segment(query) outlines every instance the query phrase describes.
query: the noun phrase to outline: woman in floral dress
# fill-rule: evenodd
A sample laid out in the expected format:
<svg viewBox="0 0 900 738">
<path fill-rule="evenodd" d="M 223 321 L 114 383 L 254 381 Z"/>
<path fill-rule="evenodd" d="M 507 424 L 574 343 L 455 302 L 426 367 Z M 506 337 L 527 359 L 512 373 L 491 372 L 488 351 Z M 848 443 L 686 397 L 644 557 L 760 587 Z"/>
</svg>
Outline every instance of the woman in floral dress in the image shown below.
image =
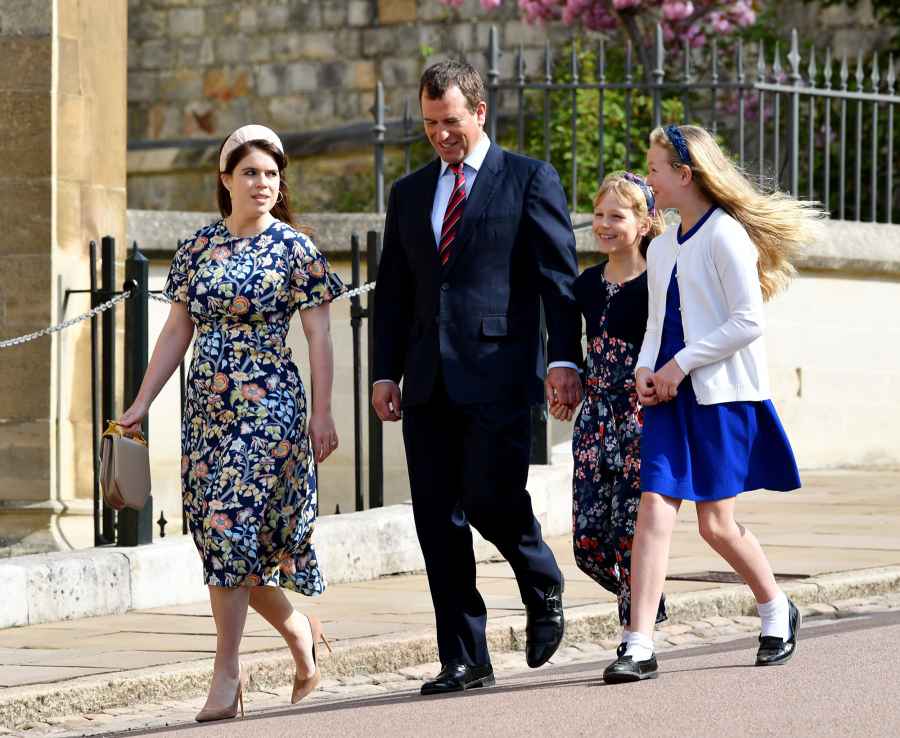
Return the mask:
<svg viewBox="0 0 900 738">
<path fill-rule="evenodd" d="M 283 172 L 287 162 L 281 142 L 269 128 L 253 125 L 240 128 L 227 138 L 221 149 L 217 196 L 223 218 L 203 228 L 178 246 L 164 291 L 173 303 L 135 402 L 118 421 L 135 428 L 145 416 L 153 399 L 180 363 L 192 338 L 194 343 L 182 429 L 182 476 L 184 504 L 193 538 L 201 556 L 217 631 L 217 648 L 212 685 L 200 721 L 236 716 L 241 698 L 238 650 L 249 604 L 282 634 L 293 654 L 297 668 L 293 701 L 301 699 L 319 683 L 313 645 L 322 632 L 318 622 L 295 611 L 280 588 L 284 587 L 306 595 L 320 595 L 326 586 L 311 541 L 317 509 L 316 466 L 336 449 L 338 441 L 331 409 L 333 362 L 328 303 L 346 289 L 308 236 L 294 226 Z M 307 339 L 313 391 L 312 410 L 307 423 L 307 397 L 286 341 L 290 318 L 297 309 Z"/>
<path fill-rule="evenodd" d="M 663 220 L 654 210 L 652 193 L 641 178 L 630 173 L 613 173 L 605 178 L 594 199 L 593 229 L 599 251 L 607 256 L 605 263 L 586 269 L 575 282 L 575 296 L 586 322 L 587 344 L 584 399 L 573 430 L 573 544 L 577 566 L 617 598 L 620 623 L 627 630 L 630 614 L 630 570 L 631 550 L 640 495 L 640 439 L 642 419 L 633 378 L 634 365 L 643 336 L 648 312 L 648 294 L 645 253 L 651 239 L 665 228 Z M 569 414 L 559 405 L 550 409 L 558 419 L 569 420 Z M 665 606 L 661 600 L 658 619 L 665 620 Z"/>
</svg>

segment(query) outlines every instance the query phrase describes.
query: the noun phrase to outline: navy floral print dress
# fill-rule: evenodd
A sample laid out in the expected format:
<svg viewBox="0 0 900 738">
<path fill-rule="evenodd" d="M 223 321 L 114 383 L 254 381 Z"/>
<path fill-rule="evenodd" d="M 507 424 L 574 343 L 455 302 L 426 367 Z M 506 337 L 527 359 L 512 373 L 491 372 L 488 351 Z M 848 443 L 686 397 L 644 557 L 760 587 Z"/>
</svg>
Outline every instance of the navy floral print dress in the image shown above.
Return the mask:
<svg viewBox="0 0 900 738">
<path fill-rule="evenodd" d="M 576 565 L 617 598 L 620 623 L 626 626 L 630 622 L 631 582 L 631 552 L 640 497 L 640 441 L 642 422 L 642 409 L 638 401 L 633 375 L 646 324 L 648 293 L 646 273 L 621 285 L 606 281 L 603 264 L 584 270 L 575 283 L 575 295 L 586 322 L 587 348 L 584 378 L 584 398 L 573 430 L 573 542 Z M 657 621 L 666 620 L 664 600 L 660 604 Z"/>
<path fill-rule="evenodd" d="M 183 501 L 191 533 L 203 561 L 206 584 L 218 586 L 282 586 L 307 595 L 321 594 L 326 586 L 311 541 L 317 510 L 316 467 L 306 428 L 307 401 L 300 375 L 285 342 L 292 313 L 328 302 L 346 289 L 308 237 L 278 220 L 256 237 L 233 237 L 222 220 L 205 227 L 178 246 L 163 293 L 186 306 L 195 327 L 194 345 L 187 383 L 187 398 L 182 424 L 182 453 L 181 466 Z"/>
</svg>

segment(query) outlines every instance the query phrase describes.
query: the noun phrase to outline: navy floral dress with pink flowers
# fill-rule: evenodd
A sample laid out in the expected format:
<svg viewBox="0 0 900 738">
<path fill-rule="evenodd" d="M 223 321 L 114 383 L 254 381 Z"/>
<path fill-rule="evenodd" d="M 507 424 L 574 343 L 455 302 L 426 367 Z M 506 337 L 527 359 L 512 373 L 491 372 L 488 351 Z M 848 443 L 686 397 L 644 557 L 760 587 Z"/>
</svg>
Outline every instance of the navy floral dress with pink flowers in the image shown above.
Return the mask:
<svg viewBox="0 0 900 738">
<path fill-rule="evenodd" d="M 621 285 L 606 281 L 603 264 L 584 271 L 574 283 L 575 296 L 586 322 L 587 344 L 583 402 L 576 420 L 572 439 L 574 462 L 573 487 L 573 542 L 576 565 L 617 598 L 620 623 L 626 625 L 630 622 L 631 581 L 631 552 L 640 497 L 640 445 L 642 410 L 638 402 L 633 373 L 645 330 L 648 311 L 648 290 L 646 273 Z M 657 623 L 666 619 L 664 600 L 660 601 Z"/>
<path fill-rule="evenodd" d="M 316 467 L 306 428 L 307 402 L 300 375 L 285 341 L 293 312 L 327 303 L 346 289 L 309 238 L 278 220 L 256 237 L 233 237 L 222 220 L 205 227 L 178 246 L 164 291 L 169 298 L 185 304 L 196 327 L 182 427 L 182 492 L 191 533 L 202 558 L 206 584 L 218 586 L 282 586 L 309 596 L 323 593 L 325 584 L 311 541 L 317 510 Z"/>
</svg>

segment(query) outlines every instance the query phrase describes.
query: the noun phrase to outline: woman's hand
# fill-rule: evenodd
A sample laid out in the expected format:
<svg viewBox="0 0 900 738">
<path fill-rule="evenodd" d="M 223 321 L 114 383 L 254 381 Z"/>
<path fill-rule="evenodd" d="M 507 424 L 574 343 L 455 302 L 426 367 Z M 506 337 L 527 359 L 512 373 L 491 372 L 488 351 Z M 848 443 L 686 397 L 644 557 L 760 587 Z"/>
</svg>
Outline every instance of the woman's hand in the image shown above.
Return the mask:
<svg viewBox="0 0 900 738">
<path fill-rule="evenodd" d="M 116 422 L 127 431 L 131 432 L 140 431 L 142 422 L 149 410 L 148 405 L 140 400 L 136 400 Z"/>
<path fill-rule="evenodd" d="M 332 413 L 321 413 L 317 414 L 314 412 L 309 421 L 309 434 L 317 463 L 322 463 L 338 446 L 338 437 Z"/>
<path fill-rule="evenodd" d="M 639 401 L 642 406 L 652 406 L 658 404 L 659 401 L 657 397 L 656 388 L 653 382 L 652 373 L 647 367 L 640 367 L 635 374 L 635 382 Z"/>
<path fill-rule="evenodd" d="M 666 402 L 672 400 L 677 394 L 677 387 L 686 376 L 677 363 L 673 358 L 666 363 L 660 370 L 652 375 L 651 380 L 656 390 L 657 399 L 661 402 Z"/>
</svg>

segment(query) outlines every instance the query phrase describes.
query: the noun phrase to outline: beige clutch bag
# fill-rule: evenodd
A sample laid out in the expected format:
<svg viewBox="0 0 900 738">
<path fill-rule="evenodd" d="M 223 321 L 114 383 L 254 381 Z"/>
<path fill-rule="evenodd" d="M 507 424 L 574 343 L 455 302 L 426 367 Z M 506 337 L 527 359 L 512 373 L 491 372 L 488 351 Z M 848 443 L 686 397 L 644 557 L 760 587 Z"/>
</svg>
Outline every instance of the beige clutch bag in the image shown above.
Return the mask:
<svg viewBox="0 0 900 738">
<path fill-rule="evenodd" d="M 127 508 L 141 511 L 150 495 L 151 485 L 148 444 L 141 432 L 128 432 L 111 420 L 101 439 L 100 483 L 106 504 L 116 510 Z"/>
</svg>

